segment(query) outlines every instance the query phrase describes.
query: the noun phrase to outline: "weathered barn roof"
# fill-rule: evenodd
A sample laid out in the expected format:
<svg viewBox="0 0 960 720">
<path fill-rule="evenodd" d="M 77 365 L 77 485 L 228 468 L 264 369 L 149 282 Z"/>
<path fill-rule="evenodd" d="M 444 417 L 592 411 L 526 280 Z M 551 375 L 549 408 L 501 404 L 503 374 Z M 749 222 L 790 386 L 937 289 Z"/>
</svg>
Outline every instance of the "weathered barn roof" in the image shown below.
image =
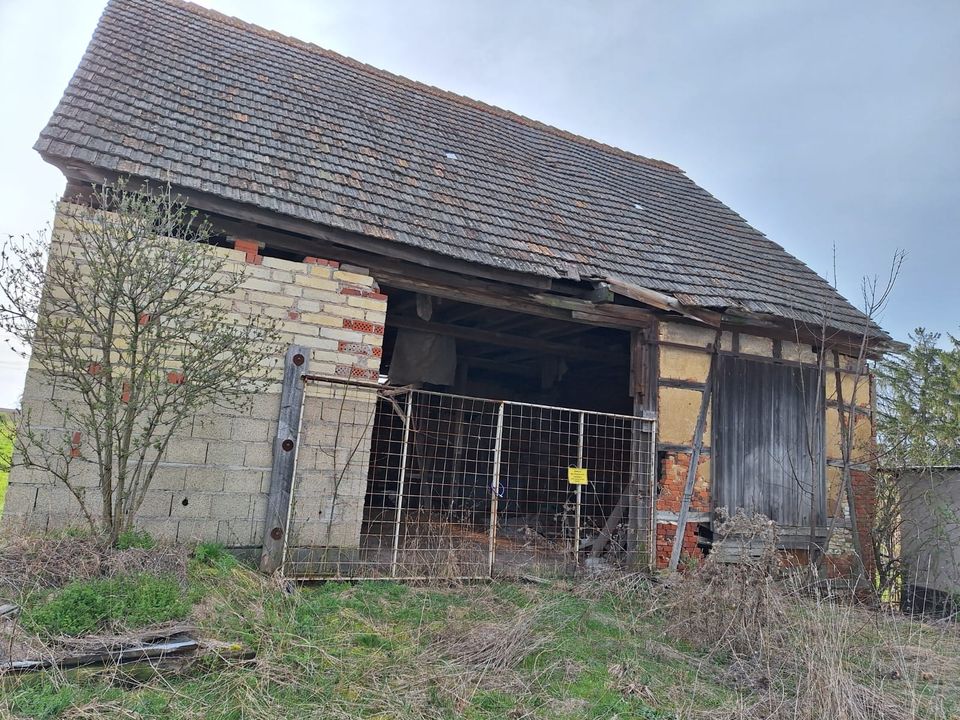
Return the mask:
<svg viewBox="0 0 960 720">
<path fill-rule="evenodd" d="M 819 276 L 671 165 L 579 137 L 494 107 L 381 71 L 340 55 L 178 0 L 111 0 L 67 90 L 35 148 L 60 167 L 79 162 L 95 168 L 159 180 L 300 219 L 384 239 L 471 262 L 541 276 L 561 278 L 609 278 L 672 295 L 684 305 L 734 309 L 817 325 L 855 332 L 864 330 L 864 317 Z"/>
</svg>

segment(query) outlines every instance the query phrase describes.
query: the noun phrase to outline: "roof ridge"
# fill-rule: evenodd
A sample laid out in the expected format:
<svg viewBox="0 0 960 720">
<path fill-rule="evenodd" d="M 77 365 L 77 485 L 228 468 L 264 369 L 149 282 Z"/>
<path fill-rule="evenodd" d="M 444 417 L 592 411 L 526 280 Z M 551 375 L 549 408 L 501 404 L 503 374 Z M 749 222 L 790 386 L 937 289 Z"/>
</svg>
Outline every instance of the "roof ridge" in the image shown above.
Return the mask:
<svg viewBox="0 0 960 720">
<path fill-rule="evenodd" d="M 188 0 L 159 0 L 214 21 L 326 57 L 379 78 L 400 83 L 415 90 L 419 90 L 439 98 L 453 101 L 465 106 L 583 145 L 611 154 L 659 168 L 686 174 L 681 168 L 671 163 L 642 155 L 574 133 L 512 111 L 388 71 L 320 46 L 202 6 Z M 111 5 L 118 0 L 110 0 Z"/>
</svg>

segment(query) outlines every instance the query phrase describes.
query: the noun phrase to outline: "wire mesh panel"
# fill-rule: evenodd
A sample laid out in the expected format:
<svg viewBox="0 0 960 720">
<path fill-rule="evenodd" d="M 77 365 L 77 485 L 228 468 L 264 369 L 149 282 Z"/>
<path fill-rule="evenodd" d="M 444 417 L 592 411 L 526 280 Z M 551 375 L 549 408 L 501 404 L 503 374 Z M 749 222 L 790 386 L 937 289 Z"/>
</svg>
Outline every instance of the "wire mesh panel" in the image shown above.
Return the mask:
<svg viewBox="0 0 960 720">
<path fill-rule="evenodd" d="M 569 574 L 582 567 L 619 567 L 644 563 L 652 526 L 653 424 L 651 420 L 536 405 L 489 400 L 427 391 L 310 379 L 305 395 L 301 439 L 291 503 L 284 568 L 288 575 L 305 577 L 486 578 L 492 575 Z"/>
</svg>

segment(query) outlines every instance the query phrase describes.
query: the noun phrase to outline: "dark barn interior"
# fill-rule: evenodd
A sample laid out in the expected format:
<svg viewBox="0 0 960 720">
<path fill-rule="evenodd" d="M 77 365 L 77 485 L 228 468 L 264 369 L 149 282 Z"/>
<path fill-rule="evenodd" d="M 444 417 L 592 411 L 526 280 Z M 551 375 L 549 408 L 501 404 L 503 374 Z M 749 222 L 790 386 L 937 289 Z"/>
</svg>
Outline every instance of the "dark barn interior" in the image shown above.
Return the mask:
<svg viewBox="0 0 960 720">
<path fill-rule="evenodd" d="M 384 394 L 375 417 L 363 535 L 367 546 L 388 547 L 401 503 L 400 541 L 421 549 L 439 544 L 436 535 L 462 553 L 464 545 L 475 544 L 479 563 L 495 516 L 497 566 L 562 566 L 581 558 L 625 551 L 628 497 L 637 468 L 630 394 L 630 334 L 623 331 L 545 318 L 383 287 L 389 298 L 381 371 Z M 568 482 L 568 468 L 588 468 L 589 482 L 579 489 Z M 411 420 L 406 444 L 403 417 L 409 410 Z"/>
</svg>

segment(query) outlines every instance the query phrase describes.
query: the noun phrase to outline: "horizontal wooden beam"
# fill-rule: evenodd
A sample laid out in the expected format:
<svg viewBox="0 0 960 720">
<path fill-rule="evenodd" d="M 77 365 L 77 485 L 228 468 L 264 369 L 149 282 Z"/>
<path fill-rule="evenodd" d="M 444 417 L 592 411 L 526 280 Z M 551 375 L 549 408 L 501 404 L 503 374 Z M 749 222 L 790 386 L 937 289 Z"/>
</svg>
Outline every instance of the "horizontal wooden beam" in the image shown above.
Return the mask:
<svg viewBox="0 0 960 720">
<path fill-rule="evenodd" d="M 387 321 L 389 326 L 449 336 L 460 339 L 481 343 L 530 350 L 535 352 L 563 357 L 581 359 L 608 364 L 614 364 L 626 361 L 626 355 L 622 352 L 591 349 L 567 343 L 555 343 L 531 337 L 442 323 L 426 322 L 418 318 L 402 316 L 388 316 Z"/>
</svg>

